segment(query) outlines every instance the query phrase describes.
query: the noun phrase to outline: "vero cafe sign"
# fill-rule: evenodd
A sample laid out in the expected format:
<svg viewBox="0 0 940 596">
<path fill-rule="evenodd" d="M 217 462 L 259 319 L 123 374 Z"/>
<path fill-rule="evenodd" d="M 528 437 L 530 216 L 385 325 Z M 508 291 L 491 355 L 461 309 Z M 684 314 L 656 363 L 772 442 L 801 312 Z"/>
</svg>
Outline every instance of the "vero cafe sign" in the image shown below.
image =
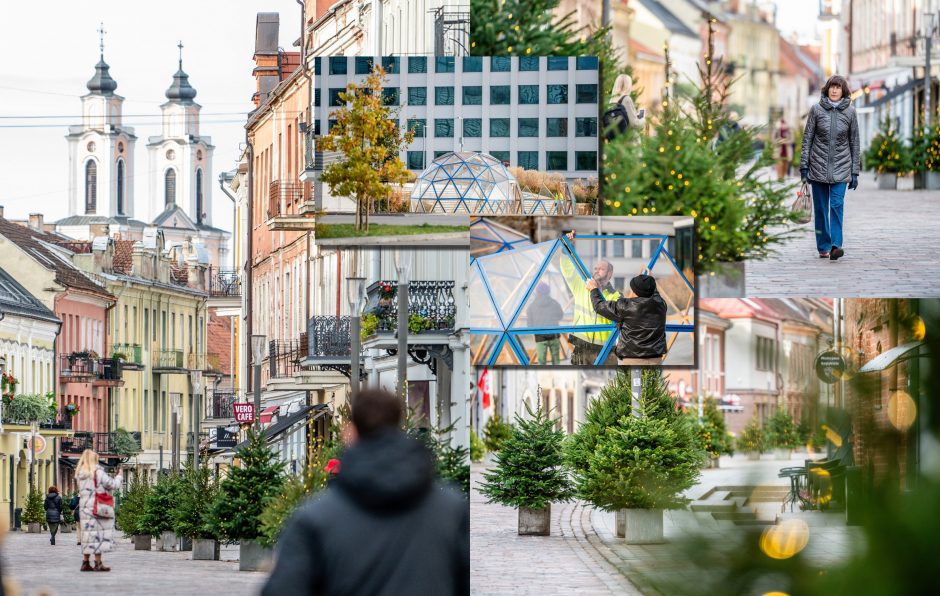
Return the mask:
<svg viewBox="0 0 940 596">
<path fill-rule="evenodd" d="M 233 403 L 235 421 L 239 423 L 253 423 L 255 419 L 254 403 Z"/>
</svg>

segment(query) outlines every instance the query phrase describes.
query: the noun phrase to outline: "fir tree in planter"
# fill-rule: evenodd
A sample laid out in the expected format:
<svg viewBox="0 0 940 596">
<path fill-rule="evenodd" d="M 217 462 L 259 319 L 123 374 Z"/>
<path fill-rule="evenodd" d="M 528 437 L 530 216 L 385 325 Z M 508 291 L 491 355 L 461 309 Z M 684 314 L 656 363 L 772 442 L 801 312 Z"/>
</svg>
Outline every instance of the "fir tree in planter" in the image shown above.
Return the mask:
<svg viewBox="0 0 940 596">
<path fill-rule="evenodd" d="M 40 532 L 45 521 L 45 512 L 43 506 L 44 499 L 43 494 L 39 491 L 34 489 L 29 491 L 26 501 L 25 507 L 22 514 L 22 522 L 27 525 L 29 532 L 36 533 Z"/>
<path fill-rule="evenodd" d="M 160 550 L 167 551 L 177 550 L 177 538 L 173 530 L 174 521 L 172 515 L 177 503 L 181 489 L 181 480 L 179 475 L 171 472 L 165 473 L 161 471 L 157 481 L 146 496 L 146 505 L 138 527 L 141 534 L 152 535 L 157 538 Z"/>
<path fill-rule="evenodd" d="M 764 434 L 759 421 L 755 415 L 747 424 L 737 439 L 737 449 L 747 454 L 748 459 L 756 460 L 760 459 L 760 455 L 765 449 L 765 441 Z"/>
<path fill-rule="evenodd" d="M 868 149 L 863 156 L 866 169 L 874 170 L 879 181 L 879 188 L 886 189 L 892 189 L 896 187 L 896 178 L 898 174 L 910 172 L 913 168 L 910 151 L 898 135 L 892 124 L 890 119 L 884 119 L 880 125 L 878 134 L 874 136 Z"/>
<path fill-rule="evenodd" d="M 193 560 L 218 560 L 217 535 L 207 519 L 208 512 L 218 490 L 218 486 L 210 470 L 205 466 L 194 468 L 190 462 L 184 470 L 179 481 L 177 502 L 171 513 L 173 530 L 177 535 L 193 541 Z"/>
<path fill-rule="evenodd" d="M 470 458 L 472 462 L 482 462 L 486 450 L 484 444 L 475 431 L 471 429 L 470 438 Z"/>
<path fill-rule="evenodd" d="M 120 506 L 117 511 L 117 525 L 122 531 L 125 537 L 132 538 L 135 546 L 135 550 L 150 550 L 152 534 L 146 526 L 145 517 L 147 509 L 147 503 L 151 490 L 150 484 L 146 477 L 140 474 L 135 474 L 128 490 L 121 502 Z"/>
<path fill-rule="evenodd" d="M 493 414 L 487 422 L 484 428 L 484 443 L 487 451 L 496 453 L 501 450 L 504 442 L 511 434 L 513 429 L 511 425 L 502 421 L 501 417 L 497 414 Z"/>
<path fill-rule="evenodd" d="M 338 454 L 338 446 L 332 444 L 313 450 L 311 458 L 304 469 L 302 476 L 292 475 L 287 478 L 278 497 L 270 500 L 261 515 L 261 534 L 258 542 L 267 547 L 275 545 L 280 534 L 288 520 L 295 510 L 307 497 L 315 494 L 324 489 L 331 474 L 325 469 L 329 461 Z"/>
<path fill-rule="evenodd" d="M 562 444 L 565 434 L 556 428 L 556 423 L 540 408 L 534 413 L 527 407 L 531 420 L 516 416 L 516 424 L 511 434 L 496 457 L 496 467 L 483 475 L 485 479 L 480 485 L 480 492 L 487 497 L 487 502 L 495 502 L 519 509 L 518 534 L 523 535 L 549 535 L 550 506 L 553 501 L 567 501 L 574 495 L 563 465 Z"/>
<path fill-rule="evenodd" d="M 777 450 L 777 459 L 789 459 L 791 451 L 799 447 L 801 443 L 797 425 L 791 415 L 784 409 L 781 408 L 776 410 L 772 416 L 767 420 L 766 427 L 767 440 L 770 445 Z"/>
<path fill-rule="evenodd" d="M 640 411 L 633 414 L 631 404 L 633 397 L 628 375 L 619 373 L 613 387 L 592 403 L 586 415 L 587 421 L 570 439 L 565 452 L 572 467 L 578 496 L 590 502 L 602 510 L 618 512 L 618 534 L 623 524 L 623 533 L 629 543 L 662 542 L 662 509 L 683 508 L 689 501 L 680 494 L 696 484 L 705 455 L 699 448 L 689 418 L 678 411 L 660 371 L 653 369 L 643 371 L 641 393 L 638 400 Z"/>
<path fill-rule="evenodd" d="M 285 479 L 282 462 L 278 461 L 276 454 L 268 447 L 263 433 L 251 428 L 248 433 L 247 445 L 236 453 L 241 465 L 231 468 L 228 475 L 220 484 L 219 491 L 210 509 L 209 520 L 214 532 L 230 543 L 238 541 L 240 545 L 240 570 L 258 570 L 266 555 L 257 541 L 261 533 L 261 514 L 271 499 L 276 498 L 282 489 Z"/>
<path fill-rule="evenodd" d="M 724 416 L 718 408 L 716 402 L 712 397 L 704 400 L 702 421 L 695 420 L 695 428 L 701 449 L 706 452 L 709 457 L 712 467 L 717 467 L 720 455 L 734 455 L 734 445 L 733 440 L 728 434 Z"/>
</svg>

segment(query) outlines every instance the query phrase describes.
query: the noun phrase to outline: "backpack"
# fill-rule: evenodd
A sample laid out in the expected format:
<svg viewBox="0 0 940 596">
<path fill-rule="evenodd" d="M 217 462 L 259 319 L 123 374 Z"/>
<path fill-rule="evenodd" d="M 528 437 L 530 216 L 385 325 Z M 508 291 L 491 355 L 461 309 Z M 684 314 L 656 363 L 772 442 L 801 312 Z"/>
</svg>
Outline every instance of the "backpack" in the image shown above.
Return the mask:
<svg viewBox="0 0 940 596">
<path fill-rule="evenodd" d="M 617 137 L 627 132 L 629 126 L 628 117 L 626 109 L 620 101 L 615 104 L 612 104 L 603 114 L 602 122 L 605 135 L 607 140 L 611 141 Z"/>
</svg>

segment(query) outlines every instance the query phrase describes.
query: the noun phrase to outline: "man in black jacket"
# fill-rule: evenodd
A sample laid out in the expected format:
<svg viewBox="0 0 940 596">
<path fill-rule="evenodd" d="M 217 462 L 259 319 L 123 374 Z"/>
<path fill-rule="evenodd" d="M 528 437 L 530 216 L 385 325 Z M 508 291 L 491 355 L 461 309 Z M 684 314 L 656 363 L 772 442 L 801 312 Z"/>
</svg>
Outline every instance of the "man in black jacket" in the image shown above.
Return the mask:
<svg viewBox="0 0 940 596">
<path fill-rule="evenodd" d="M 591 290 L 591 299 L 594 310 L 600 315 L 618 324 L 619 336 L 615 349 L 618 359 L 655 359 L 663 357 L 667 352 L 665 329 L 667 306 L 657 290 L 655 280 L 651 275 L 641 274 L 630 280 L 633 297 L 621 297 L 612 301 L 605 300 L 594 281 L 588 280 L 586 287 Z"/>
<path fill-rule="evenodd" d="M 266 596 L 303 595 L 469 594 L 469 501 L 458 491 L 435 480 L 435 464 L 429 451 L 419 442 L 406 436 L 400 429 L 402 417 L 401 399 L 381 389 L 365 389 L 351 402 L 352 443 L 341 456 L 341 469 L 333 484 L 300 507 L 287 524 L 279 540 L 276 565 L 262 592 Z"/>
</svg>

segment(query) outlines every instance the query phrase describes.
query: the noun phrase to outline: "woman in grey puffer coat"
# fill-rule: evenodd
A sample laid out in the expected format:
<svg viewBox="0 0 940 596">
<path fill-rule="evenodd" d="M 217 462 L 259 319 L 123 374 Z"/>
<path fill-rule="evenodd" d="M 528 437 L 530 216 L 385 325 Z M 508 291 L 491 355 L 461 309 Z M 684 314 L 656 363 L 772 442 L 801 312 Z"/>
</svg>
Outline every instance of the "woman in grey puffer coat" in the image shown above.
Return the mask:
<svg viewBox="0 0 940 596">
<path fill-rule="evenodd" d="M 859 136 L 856 112 L 851 103 L 849 86 L 845 78 L 837 75 L 830 78 L 823 87 L 820 102 L 812 107 L 808 116 L 803 137 L 800 167 L 801 179 L 810 183 L 812 187 L 816 241 L 819 257 L 836 260 L 843 256 L 843 209 L 846 186 L 853 191 L 857 188 L 860 165 Z"/>
</svg>

